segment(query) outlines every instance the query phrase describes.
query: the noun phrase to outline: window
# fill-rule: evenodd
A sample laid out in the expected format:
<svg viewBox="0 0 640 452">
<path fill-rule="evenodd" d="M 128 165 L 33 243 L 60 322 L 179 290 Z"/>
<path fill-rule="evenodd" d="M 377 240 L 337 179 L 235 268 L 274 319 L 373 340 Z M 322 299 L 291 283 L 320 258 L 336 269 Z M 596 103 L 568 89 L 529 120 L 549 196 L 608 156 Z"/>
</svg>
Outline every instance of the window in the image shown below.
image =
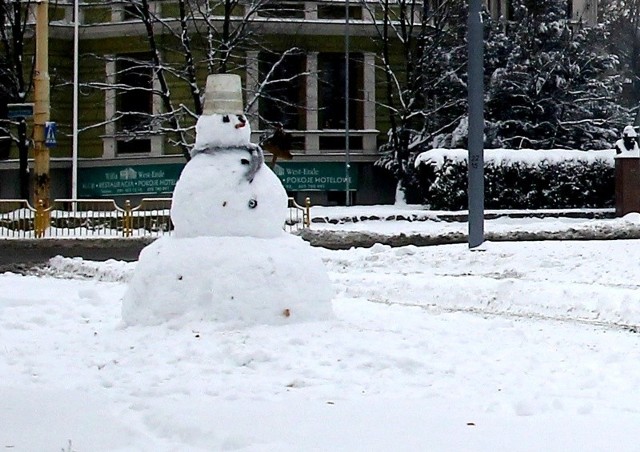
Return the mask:
<svg viewBox="0 0 640 452">
<path fill-rule="evenodd" d="M 330 206 L 346 206 L 346 191 L 327 191 L 327 204 Z M 357 192 L 353 190 L 350 194 L 350 198 L 353 205 L 357 204 L 355 199 Z"/>
<path fill-rule="evenodd" d="M 318 89 L 319 129 L 344 129 L 346 124 L 345 99 L 345 78 L 346 72 L 345 55 L 341 53 L 320 53 L 318 57 Z M 350 72 L 348 93 L 349 103 L 349 122 L 350 129 L 363 129 L 363 104 L 362 100 L 363 74 L 363 58 L 361 54 L 351 53 L 350 57 L 349 72 Z"/>
<path fill-rule="evenodd" d="M 343 5 L 318 5 L 318 17 L 322 19 L 340 19 L 344 20 L 346 7 Z M 362 20 L 362 7 L 356 6 L 349 6 L 349 19 Z"/>
<path fill-rule="evenodd" d="M 263 17 L 274 18 L 299 18 L 303 19 L 305 16 L 304 4 L 295 2 L 268 2 L 259 8 L 259 15 Z"/>
<path fill-rule="evenodd" d="M 123 140 L 118 140 L 117 153 L 150 153 L 150 138 L 132 138 L 133 135 L 139 136 L 141 131 L 149 133 L 153 110 L 153 96 L 152 92 L 153 82 L 152 69 L 147 62 L 151 59 L 150 54 L 144 53 L 118 56 L 116 63 L 116 71 L 117 97 L 116 106 L 118 119 L 116 125 L 117 135 L 123 136 Z"/>
<path fill-rule="evenodd" d="M 344 150 L 345 148 L 345 136 L 319 136 L 319 149 L 327 151 Z M 363 136 L 349 136 L 349 148 L 353 150 L 363 150 Z"/>
<path fill-rule="evenodd" d="M 124 6 L 123 11 L 123 20 L 126 21 L 138 20 L 141 19 L 141 15 L 139 11 L 137 6 L 134 4 L 129 3 Z"/>
<path fill-rule="evenodd" d="M 151 140 L 147 138 L 147 139 L 134 138 L 129 140 L 118 140 L 117 149 L 118 154 L 151 153 Z"/>
<path fill-rule="evenodd" d="M 499 18 L 501 15 L 501 4 L 502 0 L 488 0 L 486 4 L 487 4 L 487 9 L 492 17 L 495 19 Z"/>
<path fill-rule="evenodd" d="M 263 127 L 275 122 L 280 122 L 287 129 L 299 130 L 305 128 L 305 92 L 305 76 L 301 75 L 305 72 L 305 55 L 288 55 L 280 61 L 280 56 L 262 51 L 259 55 L 260 60 L 259 64 L 260 80 L 264 81 L 270 73 L 269 79 L 260 94 L 259 111 Z"/>
<path fill-rule="evenodd" d="M 489 12 L 494 19 L 499 19 L 512 20 L 513 16 L 513 6 L 511 0 L 488 0 L 486 4 Z"/>
<path fill-rule="evenodd" d="M 513 2 L 510 0 L 487 0 L 486 5 L 489 12 L 494 19 L 498 19 L 513 20 Z"/>
</svg>

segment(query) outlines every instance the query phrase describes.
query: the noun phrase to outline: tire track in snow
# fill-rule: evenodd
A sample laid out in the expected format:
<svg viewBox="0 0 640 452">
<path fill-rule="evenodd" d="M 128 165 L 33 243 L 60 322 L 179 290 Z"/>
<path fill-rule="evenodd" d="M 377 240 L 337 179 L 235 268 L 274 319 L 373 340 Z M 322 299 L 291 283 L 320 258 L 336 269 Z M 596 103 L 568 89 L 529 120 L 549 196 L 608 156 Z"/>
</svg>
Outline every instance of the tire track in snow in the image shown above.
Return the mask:
<svg viewBox="0 0 640 452">
<path fill-rule="evenodd" d="M 442 312 L 466 312 L 482 315 L 493 315 L 517 318 L 533 318 L 566 322 L 566 321 L 636 331 L 640 323 L 640 309 L 638 285 L 588 283 L 569 281 L 558 283 L 537 279 L 497 278 L 493 275 L 422 275 L 418 280 L 411 275 L 360 273 L 330 273 L 331 279 L 344 297 L 363 298 L 374 303 L 412 306 Z M 459 282 L 460 278 L 466 279 L 463 285 Z M 389 301 L 400 299 L 404 301 Z"/>
<path fill-rule="evenodd" d="M 604 321 L 585 318 L 572 317 L 554 316 L 536 313 L 523 313 L 504 311 L 491 311 L 480 308 L 468 307 L 442 307 L 434 305 L 428 305 L 413 303 L 394 302 L 387 300 L 380 300 L 368 299 L 367 302 L 389 306 L 396 306 L 418 308 L 439 313 L 464 313 L 482 316 L 488 316 L 509 319 L 526 319 L 567 323 L 572 323 L 614 329 L 620 329 L 635 333 L 640 333 L 640 326 L 610 321 Z"/>
</svg>

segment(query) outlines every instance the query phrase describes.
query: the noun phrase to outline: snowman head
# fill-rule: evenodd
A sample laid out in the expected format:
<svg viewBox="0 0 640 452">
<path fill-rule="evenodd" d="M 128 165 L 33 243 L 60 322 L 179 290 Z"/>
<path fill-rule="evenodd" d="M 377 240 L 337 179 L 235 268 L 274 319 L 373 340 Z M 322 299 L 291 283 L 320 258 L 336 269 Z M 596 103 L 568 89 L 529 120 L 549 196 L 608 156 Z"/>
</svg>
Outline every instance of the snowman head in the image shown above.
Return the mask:
<svg viewBox="0 0 640 452">
<path fill-rule="evenodd" d="M 225 114 L 215 113 L 213 114 L 203 114 L 198 120 L 196 124 L 196 134 L 195 149 L 218 148 L 241 147 L 245 146 L 250 143 L 251 133 L 251 129 L 248 121 L 245 115 L 241 113 L 229 113 Z"/>
</svg>

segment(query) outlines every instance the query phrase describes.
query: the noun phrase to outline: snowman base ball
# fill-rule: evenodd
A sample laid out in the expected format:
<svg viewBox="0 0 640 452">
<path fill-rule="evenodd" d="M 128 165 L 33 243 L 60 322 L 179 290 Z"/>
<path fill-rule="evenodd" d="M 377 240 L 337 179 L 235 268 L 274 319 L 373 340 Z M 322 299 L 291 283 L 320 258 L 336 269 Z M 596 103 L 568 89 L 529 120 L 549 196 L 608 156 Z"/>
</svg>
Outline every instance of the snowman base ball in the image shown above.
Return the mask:
<svg viewBox="0 0 640 452">
<path fill-rule="evenodd" d="M 329 320 L 333 318 L 332 304 L 333 290 L 322 261 L 310 245 L 298 237 L 285 234 L 280 237 L 267 239 L 251 237 L 204 237 L 184 238 L 166 237 L 158 239 L 142 251 L 134 274 L 122 302 L 122 319 L 126 325 L 151 325 L 168 324 L 175 327 L 198 322 L 215 322 L 224 330 L 264 324 L 279 325 L 300 322 Z"/>
</svg>

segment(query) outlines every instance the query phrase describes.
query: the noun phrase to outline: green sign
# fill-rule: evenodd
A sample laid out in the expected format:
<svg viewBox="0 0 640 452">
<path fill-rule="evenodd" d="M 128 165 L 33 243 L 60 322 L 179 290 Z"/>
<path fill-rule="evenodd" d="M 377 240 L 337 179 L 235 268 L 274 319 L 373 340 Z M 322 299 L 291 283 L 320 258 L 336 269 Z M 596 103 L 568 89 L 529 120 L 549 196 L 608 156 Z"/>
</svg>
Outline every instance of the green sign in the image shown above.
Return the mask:
<svg viewBox="0 0 640 452">
<path fill-rule="evenodd" d="M 29 118 L 33 116 L 34 104 L 32 103 L 7 103 L 8 111 L 8 119 Z"/>
<path fill-rule="evenodd" d="M 149 164 L 144 165 L 117 166 L 82 168 L 78 168 L 78 195 L 83 198 L 88 198 L 130 195 L 163 194 L 171 194 L 185 164 Z"/>
<path fill-rule="evenodd" d="M 302 163 L 290 162 L 276 163 L 274 170 L 275 174 L 279 177 L 286 189 L 292 191 L 346 191 L 346 178 L 345 163 L 339 162 L 319 162 L 315 163 L 307 162 Z M 357 190 L 358 181 L 356 169 L 352 163 L 349 169 L 349 190 L 353 191 Z"/>
<path fill-rule="evenodd" d="M 78 192 L 80 198 L 98 198 L 115 196 L 171 194 L 185 164 L 156 164 L 78 168 Z M 274 171 L 288 191 L 345 191 L 346 185 L 345 164 L 340 162 L 327 162 L 307 163 L 286 162 L 276 164 Z M 357 190 L 357 172 L 353 164 L 350 168 L 349 190 L 353 191 Z"/>
</svg>

